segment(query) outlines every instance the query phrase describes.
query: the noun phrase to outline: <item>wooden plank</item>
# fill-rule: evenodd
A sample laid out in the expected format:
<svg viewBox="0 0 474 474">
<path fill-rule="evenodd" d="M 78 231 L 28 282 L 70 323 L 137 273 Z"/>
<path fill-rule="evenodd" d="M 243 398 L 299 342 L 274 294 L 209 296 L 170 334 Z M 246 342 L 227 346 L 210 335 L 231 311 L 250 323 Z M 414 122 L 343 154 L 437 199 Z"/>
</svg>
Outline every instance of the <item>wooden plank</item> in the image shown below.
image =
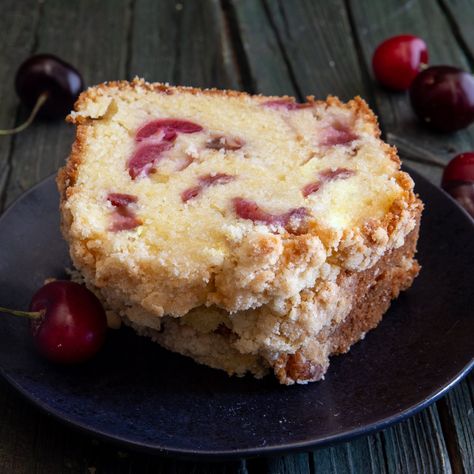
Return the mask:
<svg viewBox="0 0 474 474">
<path fill-rule="evenodd" d="M 337 0 L 329 2 L 315 2 L 311 0 L 303 0 L 296 2 L 287 2 L 279 0 L 266 1 L 270 22 L 275 25 L 276 33 L 284 47 L 284 54 L 288 61 L 299 92 L 304 96 L 311 95 L 324 99 L 328 95 L 337 95 L 343 100 L 347 100 L 358 94 L 368 98 L 368 91 L 364 84 L 361 70 L 358 64 L 358 59 L 344 2 L 343 0 Z"/>
<path fill-rule="evenodd" d="M 72 472 L 88 472 L 118 474 L 118 473 L 137 474 L 169 473 L 176 474 L 192 473 L 195 474 L 247 474 L 245 462 L 237 460 L 225 462 L 200 462 L 186 461 L 141 453 L 137 451 L 131 451 L 106 443 L 95 441 L 93 446 L 91 443 L 87 448 L 82 465 L 82 471 L 77 470 Z"/>
<path fill-rule="evenodd" d="M 253 90 L 268 95 L 276 95 L 295 94 L 295 84 L 291 76 L 291 72 L 283 55 L 283 51 L 274 27 L 270 22 L 268 13 L 263 3 L 259 1 L 249 0 L 238 0 L 228 4 L 229 14 L 236 27 L 236 31 L 239 35 L 245 57 L 240 60 L 248 63 L 250 81 Z"/>
<path fill-rule="evenodd" d="M 14 80 L 17 67 L 30 53 L 34 45 L 40 10 L 38 2 L 31 0 L 20 2 L 13 0 L 7 0 L 2 3 L 2 15 L 0 15 L 0 29 L 2 37 L 2 47 L 0 51 L 0 95 L 1 99 L 0 116 L 0 128 L 5 129 L 14 127 L 20 103 L 14 89 Z M 0 136 L 0 211 L 1 211 L 3 191 L 10 171 L 10 161 L 14 140 L 14 136 Z"/>
<path fill-rule="evenodd" d="M 136 75 L 150 81 L 173 82 L 173 76 L 177 70 L 176 57 L 176 42 L 177 38 L 176 27 L 182 6 L 173 1 L 157 2 L 151 2 L 143 0 L 136 0 L 134 8 L 132 26 L 130 68 L 131 77 Z"/>
<path fill-rule="evenodd" d="M 448 450 L 452 461 L 454 472 L 460 472 L 470 473 L 474 472 L 474 375 L 472 373 L 468 379 L 462 382 L 456 387 L 443 399 L 439 403 L 441 419 L 447 443 Z"/>
<path fill-rule="evenodd" d="M 94 84 L 105 80 L 125 78 L 127 33 L 129 16 L 128 0 L 94 0 L 69 2 L 66 9 L 62 0 L 48 0 L 44 5 L 35 51 L 55 54 L 76 66 L 82 72 L 86 84 Z M 15 145 L 11 160 L 11 172 L 6 189 L 6 203 L 10 204 L 13 199 L 37 182 L 52 173 L 63 163 L 69 152 L 73 138 L 72 127 L 60 121 L 38 121 L 15 139 Z M 24 119 L 27 113 L 24 109 L 20 119 Z M 25 58 L 20 56 L 15 67 Z"/>
<path fill-rule="evenodd" d="M 367 474 L 383 474 L 387 472 L 384 459 L 382 433 L 379 433 L 374 435 L 365 437 L 331 447 L 317 450 L 312 453 L 313 459 L 313 472 L 316 474 L 325 474 L 329 473 L 342 474 L 362 473 Z"/>
<path fill-rule="evenodd" d="M 202 87 L 212 87 L 241 89 L 241 80 L 239 70 L 232 50 L 225 17 L 218 0 L 205 0 L 198 2 L 191 0 L 177 2 L 170 0 L 155 2 L 137 0 L 134 12 L 130 67 L 132 75 L 144 77 L 149 81 L 169 82 L 175 84 Z M 145 29 L 144 24 L 148 25 Z"/>
<path fill-rule="evenodd" d="M 327 95 L 329 85 L 333 80 L 337 80 L 336 73 L 332 69 L 323 77 L 318 76 L 315 83 L 315 71 L 321 70 L 310 67 L 320 62 L 328 64 L 331 60 L 325 54 L 323 59 L 316 53 L 316 59 L 308 56 L 308 49 L 300 46 L 306 44 L 310 47 L 314 44 L 312 26 L 307 20 L 307 8 L 312 12 L 311 20 L 316 22 L 318 28 L 326 28 L 326 21 L 334 7 L 332 1 L 328 8 L 318 5 L 319 16 L 315 14 L 312 2 L 270 2 L 266 5 L 256 1 L 236 0 L 232 5 L 251 74 L 252 80 L 257 92 L 268 94 L 287 94 L 299 96 L 314 94 L 323 97 Z M 353 444 L 349 443 L 343 447 L 334 447 L 318 450 L 308 459 L 306 455 L 296 455 L 264 460 L 252 460 L 248 462 L 249 473 L 281 472 L 345 472 L 344 467 L 345 460 L 340 453 L 350 449 Z M 379 452 L 378 456 L 372 456 L 371 461 L 376 466 L 383 466 L 383 454 Z M 355 458 L 361 459 L 356 448 Z M 326 32 L 318 31 L 323 39 Z M 362 465 L 367 467 L 367 460 L 363 460 Z M 355 55 L 353 62 L 356 70 Z M 364 442 L 370 444 L 372 440 Z M 305 78 L 300 82 L 301 77 Z"/>
<path fill-rule="evenodd" d="M 465 69 L 469 67 L 468 59 L 460 47 L 445 15 L 437 3 L 426 0 L 418 0 L 403 2 L 392 0 L 381 2 L 367 2 L 359 0 L 349 0 L 351 13 L 357 32 L 359 42 L 367 70 L 369 71 L 373 52 L 378 44 L 386 38 L 398 34 L 409 32 L 424 38 L 428 45 L 431 64 L 452 64 Z M 374 83 L 375 101 L 385 132 L 390 133 L 392 142 L 396 142 L 398 138 L 409 141 L 433 154 L 446 163 L 455 153 L 474 148 L 474 126 L 452 134 L 443 134 L 430 131 L 417 120 L 411 108 L 407 94 L 389 92 Z M 433 168 L 429 175 L 430 180 L 439 183 L 441 168 Z M 409 164 L 426 173 L 426 166 Z"/>
<path fill-rule="evenodd" d="M 242 89 L 242 81 L 231 42 L 225 16 L 217 0 L 206 0 L 199 2 L 190 0 L 178 2 L 171 0 L 157 2 L 137 0 L 134 7 L 131 45 L 130 72 L 131 76 L 137 75 L 148 80 L 200 87 L 212 87 Z M 130 472 L 217 473 L 233 473 L 246 474 L 247 470 L 245 461 L 236 461 L 224 463 L 195 463 L 150 457 L 144 462 L 144 457 L 130 453 Z"/>
<path fill-rule="evenodd" d="M 160 459 L 155 457 L 150 464 L 148 473 L 152 474 L 157 472 L 162 473 L 185 474 L 189 473 L 198 474 L 247 474 L 245 463 L 240 461 L 214 462 L 209 463 L 203 462 L 182 461 L 170 459 Z M 144 471 L 136 470 L 132 471 L 138 474 Z"/>
<path fill-rule="evenodd" d="M 18 394 L 13 392 L 13 390 L 5 386 L 4 382 L 0 380 L 0 472 L 7 473 L 30 474 L 34 469 L 34 458 L 31 454 L 26 456 L 25 453 L 32 453 L 35 439 L 35 427 L 39 416 L 38 411 L 27 405 L 23 400 L 19 400 Z"/>
<path fill-rule="evenodd" d="M 384 441 L 388 472 L 399 474 L 410 474 L 414 472 L 431 473 L 448 473 L 452 472 L 451 466 L 436 406 L 432 405 L 431 407 L 382 433 Z"/>
<path fill-rule="evenodd" d="M 303 454 L 298 454 L 282 456 L 277 456 L 252 459 L 247 461 L 248 474 L 310 474 L 311 472 L 310 460 L 307 453 L 301 453 Z"/>
<path fill-rule="evenodd" d="M 472 26 L 474 21 L 474 6 L 471 0 L 440 0 L 441 4 L 448 16 L 452 24 L 454 30 L 457 35 L 460 42 L 472 65 L 474 62 L 474 30 Z"/>
<path fill-rule="evenodd" d="M 19 63 L 29 55 L 34 45 L 40 10 L 39 5 L 36 1 L 20 2 L 12 0 L 3 3 L 2 8 L 4 14 L 0 16 L 0 30 L 2 34 L 2 48 L 0 54 L 0 95 L 2 107 L 0 109 L 0 123 L 2 128 L 10 128 L 15 125 L 19 107 L 19 100 L 14 91 L 14 79 Z M 38 418 L 38 412 L 28 407 L 18 412 L 18 395 L 0 383 L 0 472 L 30 473 L 34 468 L 34 460 L 32 456 L 25 456 L 25 446 L 30 447 L 34 444 L 35 430 L 30 427 L 35 425 Z M 3 194 L 10 170 L 10 163 L 15 137 L 0 137 L 0 198 Z M 0 211 L 4 200 L 0 199 Z"/>
</svg>

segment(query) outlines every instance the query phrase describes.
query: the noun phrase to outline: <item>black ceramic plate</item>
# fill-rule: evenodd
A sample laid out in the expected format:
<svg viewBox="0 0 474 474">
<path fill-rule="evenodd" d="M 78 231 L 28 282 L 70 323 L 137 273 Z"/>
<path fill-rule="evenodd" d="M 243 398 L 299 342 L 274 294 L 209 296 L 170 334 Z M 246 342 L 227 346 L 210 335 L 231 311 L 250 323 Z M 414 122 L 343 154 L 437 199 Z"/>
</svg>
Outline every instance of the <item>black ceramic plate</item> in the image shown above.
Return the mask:
<svg viewBox="0 0 474 474">
<path fill-rule="evenodd" d="M 473 365 L 474 345 L 474 224 L 447 195 L 413 172 L 417 190 L 426 204 L 419 243 L 419 259 L 424 268 L 413 287 L 394 302 L 378 328 L 371 332 L 346 355 L 335 357 L 324 381 L 303 386 L 281 387 L 270 377 L 258 381 L 251 378 L 230 378 L 222 372 L 200 366 L 185 358 L 168 352 L 125 329 L 112 332 L 105 348 L 94 361 L 81 367 L 63 368 L 51 365 L 39 358 L 32 349 L 26 320 L 2 315 L 0 319 L 0 370 L 4 377 L 29 400 L 61 420 L 100 436 L 138 448 L 183 456 L 220 457 L 241 456 L 308 448 L 345 439 L 379 429 L 414 413 L 437 399 L 465 375 Z M 47 277 L 64 277 L 64 268 L 70 265 L 66 247 L 59 233 L 58 198 L 53 179 L 49 178 L 31 190 L 13 205 L 0 219 L 0 304 L 25 309 L 31 296 Z"/>
</svg>

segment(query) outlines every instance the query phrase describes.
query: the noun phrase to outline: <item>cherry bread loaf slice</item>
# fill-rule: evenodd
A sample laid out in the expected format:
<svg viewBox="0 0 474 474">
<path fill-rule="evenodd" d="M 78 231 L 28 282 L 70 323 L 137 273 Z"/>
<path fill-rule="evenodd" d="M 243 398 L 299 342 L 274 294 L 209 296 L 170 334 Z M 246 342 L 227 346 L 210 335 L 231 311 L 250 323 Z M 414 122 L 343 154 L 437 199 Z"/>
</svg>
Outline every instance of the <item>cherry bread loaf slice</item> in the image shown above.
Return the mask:
<svg viewBox="0 0 474 474">
<path fill-rule="evenodd" d="M 137 81 L 106 83 L 86 90 L 67 119 L 77 125 L 76 138 L 68 163 L 58 174 L 63 233 L 69 244 L 72 260 L 89 287 L 95 289 L 107 306 L 135 327 L 151 332 L 160 343 L 210 365 L 240 374 L 248 370 L 260 373 L 255 367 L 270 367 L 282 374 L 285 357 L 290 365 L 295 357 L 321 367 L 310 377 L 279 376 L 282 382 L 313 380 L 327 369 L 327 356 L 335 351 L 329 342 L 319 348 L 309 342 L 319 335 L 336 333 L 339 324 L 353 314 L 357 282 L 367 280 L 390 256 L 399 255 L 400 261 L 393 264 L 406 268 L 404 279 L 383 270 L 385 284 L 390 286 L 372 321 L 379 321 L 392 295 L 409 285 L 416 272 L 414 236 L 423 206 L 413 192 L 413 180 L 401 170 L 396 150 L 380 140 L 376 118 L 362 99 L 357 98 L 345 104 L 333 97 L 321 102 L 309 97 L 303 105 L 288 97 L 265 97 L 230 91 L 203 90 Z M 227 339 L 208 323 L 186 348 L 184 335 L 207 319 L 215 321 L 211 314 L 228 317 L 221 327 Z M 229 357 L 238 353 L 247 361 L 234 368 L 209 354 L 216 339 Z M 246 321 L 247 331 L 259 333 L 253 344 L 246 344 L 245 334 L 227 320 Z M 299 336 L 283 330 L 280 340 L 294 338 L 286 344 L 268 348 L 282 324 L 299 332 Z M 368 329 L 353 331 L 352 343 Z M 312 326 L 310 330 L 297 329 L 300 324 Z"/>
<path fill-rule="evenodd" d="M 321 281 L 311 290 L 304 290 L 287 301 L 283 307 L 277 307 L 267 304 L 255 309 L 230 314 L 214 306 L 196 308 L 181 318 L 163 317 L 159 331 L 147 326 L 147 320 L 132 322 L 126 318 L 126 323 L 134 327 L 139 334 L 150 337 L 164 347 L 192 358 L 198 362 L 226 371 L 231 375 L 243 375 L 248 372 L 259 378 L 271 370 L 282 384 L 305 383 L 322 379 L 329 366 L 329 356 L 347 352 L 352 344 L 363 338 L 367 332 L 378 324 L 393 298 L 397 297 L 399 292 L 409 287 L 419 271 L 419 266 L 414 258 L 418 233 L 418 228 L 410 233 L 402 246 L 387 253 L 373 267 L 360 272 L 344 271 L 334 280 Z"/>
</svg>

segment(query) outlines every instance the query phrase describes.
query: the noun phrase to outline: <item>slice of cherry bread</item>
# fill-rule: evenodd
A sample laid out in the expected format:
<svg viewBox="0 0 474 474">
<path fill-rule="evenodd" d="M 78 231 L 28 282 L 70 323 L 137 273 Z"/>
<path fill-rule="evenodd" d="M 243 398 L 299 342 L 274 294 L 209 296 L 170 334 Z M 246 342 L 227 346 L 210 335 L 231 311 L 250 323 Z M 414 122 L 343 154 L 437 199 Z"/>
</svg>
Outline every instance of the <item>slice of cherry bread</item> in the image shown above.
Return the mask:
<svg viewBox="0 0 474 474">
<path fill-rule="evenodd" d="M 298 104 L 293 98 L 254 96 L 238 92 L 173 87 L 136 80 L 98 85 L 83 92 L 68 119 L 77 125 L 76 140 L 69 160 L 57 177 L 61 196 L 62 230 L 69 244 L 72 260 L 89 287 L 95 290 L 107 306 L 127 322 L 171 349 L 191 356 L 200 362 L 238 374 L 250 371 L 257 375 L 272 368 L 283 383 L 304 382 L 320 378 L 327 368 L 329 354 L 344 351 L 379 321 L 393 296 L 410 285 L 419 267 L 413 258 L 422 205 L 414 193 L 412 179 L 401 170 L 396 150 L 380 140 L 376 118 L 360 97 L 344 104 L 335 98 Z"/>
</svg>

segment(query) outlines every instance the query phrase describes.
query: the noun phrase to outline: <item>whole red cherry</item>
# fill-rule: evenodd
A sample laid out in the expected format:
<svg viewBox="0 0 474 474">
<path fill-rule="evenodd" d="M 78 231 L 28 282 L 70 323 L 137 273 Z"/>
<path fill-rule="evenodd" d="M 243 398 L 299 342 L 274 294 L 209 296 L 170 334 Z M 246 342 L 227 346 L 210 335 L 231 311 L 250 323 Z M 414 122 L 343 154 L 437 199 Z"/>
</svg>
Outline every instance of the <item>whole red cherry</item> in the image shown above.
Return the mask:
<svg viewBox="0 0 474 474">
<path fill-rule="evenodd" d="M 417 76 L 410 87 L 410 100 L 416 114 L 426 125 L 438 131 L 449 132 L 464 128 L 474 121 L 474 78 L 471 74 L 453 66 L 434 66 L 426 69 Z"/>
<path fill-rule="evenodd" d="M 67 364 L 82 362 L 89 359 L 96 354 L 103 344 L 107 328 L 107 322 L 105 312 L 101 304 L 95 295 L 82 285 L 69 281 L 54 281 L 45 285 L 36 292 L 31 301 L 30 311 L 43 313 L 40 318 L 32 320 L 31 328 L 35 344 L 39 352 L 48 359 L 55 362 Z"/>
<path fill-rule="evenodd" d="M 381 43 L 374 52 L 372 63 L 374 74 L 376 78 L 381 84 L 390 89 L 400 91 L 407 90 L 419 72 L 428 62 L 428 51 L 426 43 L 419 37 L 412 35 L 399 35 L 390 38 Z"/>
<path fill-rule="evenodd" d="M 10 313 L 14 315 L 28 317 L 31 321 L 31 328 L 34 344 L 40 354 L 51 361 L 62 364 L 71 364 L 83 362 L 94 356 L 104 344 L 107 328 L 107 322 L 105 312 L 97 297 L 85 287 L 74 282 L 57 280 L 46 284 L 35 293 L 31 301 L 29 312 L 10 310 L 6 308 L 0 308 L 0 311 Z"/>
<path fill-rule="evenodd" d="M 458 155 L 450 161 L 443 172 L 442 183 L 442 187 L 465 208 L 468 213 L 474 218 L 474 152 L 467 152 Z"/>
<path fill-rule="evenodd" d="M 72 109 L 75 101 L 84 87 L 82 76 L 72 65 L 53 55 L 49 54 L 39 54 L 30 57 L 20 65 L 15 78 L 15 87 L 18 95 L 28 108 L 33 108 L 41 95 L 45 95 L 46 98 L 39 111 L 38 115 L 49 118 L 64 118 Z"/>
</svg>

